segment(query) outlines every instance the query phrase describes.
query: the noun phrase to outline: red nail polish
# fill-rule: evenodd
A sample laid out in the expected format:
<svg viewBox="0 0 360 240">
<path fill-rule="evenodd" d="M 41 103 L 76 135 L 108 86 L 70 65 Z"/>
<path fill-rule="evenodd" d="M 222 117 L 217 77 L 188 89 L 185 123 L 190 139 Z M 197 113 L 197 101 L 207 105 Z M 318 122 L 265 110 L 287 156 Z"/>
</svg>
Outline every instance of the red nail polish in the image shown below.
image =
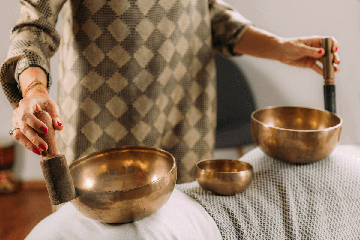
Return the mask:
<svg viewBox="0 0 360 240">
<path fill-rule="evenodd" d="M 47 133 L 48 131 L 48 129 L 47 128 L 42 126 L 41 129 L 43 132 Z"/>
<path fill-rule="evenodd" d="M 38 155 L 40 155 L 41 154 L 39 150 L 37 149 L 33 149 L 33 152 Z"/>
<path fill-rule="evenodd" d="M 62 126 L 62 122 L 61 124 L 58 120 L 57 124 L 60 126 Z"/>
<path fill-rule="evenodd" d="M 41 144 L 40 143 L 38 147 L 44 151 L 46 151 L 46 149 L 45 145 Z"/>
<path fill-rule="evenodd" d="M 322 52 L 322 50 L 319 50 L 318 53 L 321 54 Z"/>
<path fill-rule="evenodd" d="M 339 49 L 337 48 L 334 50 L 337 51 Z"/>
</svg>

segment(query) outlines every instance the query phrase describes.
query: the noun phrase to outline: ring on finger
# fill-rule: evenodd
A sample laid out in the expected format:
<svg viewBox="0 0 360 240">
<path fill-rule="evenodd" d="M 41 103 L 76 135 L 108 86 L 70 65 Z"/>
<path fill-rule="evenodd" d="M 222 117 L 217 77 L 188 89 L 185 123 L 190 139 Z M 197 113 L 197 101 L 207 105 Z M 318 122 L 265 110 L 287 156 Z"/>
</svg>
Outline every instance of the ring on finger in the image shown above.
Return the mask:
<svg viewBox="0 0 360 240">
<path fill-rule="evenodd" d="M 12 136 L 13 135 L 15 130 L 20 129 L 17 127 L 12 128 L 10 131 L 9 129 L 9 134 Z"/>
</svg>

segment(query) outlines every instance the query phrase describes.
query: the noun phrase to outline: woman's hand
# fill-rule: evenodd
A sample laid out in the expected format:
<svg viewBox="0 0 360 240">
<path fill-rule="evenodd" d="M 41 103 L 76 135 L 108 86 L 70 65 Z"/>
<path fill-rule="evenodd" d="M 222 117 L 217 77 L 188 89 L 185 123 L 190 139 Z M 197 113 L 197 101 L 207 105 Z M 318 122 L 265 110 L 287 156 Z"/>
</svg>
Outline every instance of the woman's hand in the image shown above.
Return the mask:
<svg viewBox="0 0 360 240">
<path fill-rule="evenodd" d="M 325 49 L 322 48 L 322 36 L 316 36 L 296 38 L 283 38 L 253 26 L 250 26 L 246 31 L 236 47 L 235 52 L 261 58 L 276 60 L 288 65 L 305 68 L 309 68 L 314 70 L 323 76 L 323 72 L 321 67 L 317 65 L 317 62 L 322 62 L 322 57 L 325 53 Z M 339 45 L 335 38 L 333 38 L 334 65 L 335 71 L 339 71 L 340 58 L 337 52 Z"/>
<path fill-rule="evenodd" d="M 281 44 L 281 49 L 280 62 L 293 66 L 312 69 L 321 75 L 323 75 L 323 69 L 316 62 L 322 62 L 322 57 L 325 53 L 325 49 L 322 46 L 322 36 L 310 36 L 312 37 L 307 37 L 286 39 L 282 39 Z M 338 65 L 340 63 L 340 59 L 338 53 L 337 53 L 339 45 L 335 38 L 332 38 L 332 49 L 334 53 L 334 68 L 337 73 L 340 69 Z"/>
<path fill-rule="evenodd" d="M 58 106 L 56 103 L 49 95 L 46 88 L 42 85 L 37 85 L 28 91 L 24 97 L 19 103 L 19 107 L 14 110 L 13 115 L 12 122 L 14 127 L 18 127 L 20 129 L 15 130 L 12 135 L 18 142 L 29 150 L 41 156 L 42 151 L 46 151 L 48 147 L 47 143 L 43 139 L 38 136 L 37 132 L 46 133 L 47 131 L 47 126 L 41 121 L 35 117 L 34 113 L 38 111 L 43 110 L 47 111 L 52 118 L 53 124 L 55 130 L 62 130 L 62 126 L 59 113 Z M 24 78 L 27 73 L 21 73 L 26 74 L 22 76 Z"/>
</svg>

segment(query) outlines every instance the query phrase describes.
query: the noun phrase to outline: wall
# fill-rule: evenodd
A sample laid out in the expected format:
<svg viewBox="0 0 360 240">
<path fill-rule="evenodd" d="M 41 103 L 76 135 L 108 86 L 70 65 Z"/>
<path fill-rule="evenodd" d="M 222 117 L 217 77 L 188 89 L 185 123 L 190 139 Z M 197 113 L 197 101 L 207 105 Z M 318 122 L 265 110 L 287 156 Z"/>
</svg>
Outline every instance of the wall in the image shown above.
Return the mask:
<svg viewBox="0 0 360 240">
<path fill-rule="evenodd" d="M 360 39 L 359 10 L 360 0 L 347 0 L 345 5 L 342 0 L 274 0 L 270 1 L 264 0 L 226 0 L 257 26 L 271 32 L 284 37 L 290 37 L 312 35 L 330 35 L 336 37 L 340 43 L 339 53 L 341 57 L 341 72 L 336 74 L 336 78 L 338 113 L 344 118 L 344 125 L 341 144 L 360 143 L 360 122 L 356 120 L 360 118 L 360 83 L 359 79 L 360 71 L 359 45 Z M 259 108 L 272 105 L 291 105 L 323 108 L 323 78 L 312 71 L 287 66 L 277 62 L 245 56 L 233 59 L 241 67 L 248 78 L 251 88 L 254 93 L 256 103 Z M 2 7 L 0 13 L 2 20 L 0 27 L 0 61 L 4 61 L 10 44 L 9 33 L 11 28 L 16 22 L 19 15 L 19 6 L 18 1 L 10 0 L 2 0 Z M 13 170 L 19 179 L 42 179 L 42 175 L 39 162 L 41 158 L 29 151 L 24 151 L 23 147 L 16 144 L 16 163 Z M 0 90 L 0 106 L 1 110 L 0 127 L 0 139 L 11 139 L 7 133 L 12 127 L 12 110 L 4 94 Z M 52 60 L 52 73 L 55 83 L 57 75 L 57 54 Z M 50 95 L 56 100 L 56 85 L 51 88 Z"/>
</svg>

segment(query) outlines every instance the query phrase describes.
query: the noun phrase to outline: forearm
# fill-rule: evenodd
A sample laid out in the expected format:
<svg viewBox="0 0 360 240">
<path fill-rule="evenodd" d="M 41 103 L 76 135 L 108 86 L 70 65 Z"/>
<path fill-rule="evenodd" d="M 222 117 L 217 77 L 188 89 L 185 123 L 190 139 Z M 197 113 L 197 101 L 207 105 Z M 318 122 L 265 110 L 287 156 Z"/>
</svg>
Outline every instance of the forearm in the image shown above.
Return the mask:
<svg viewBox="0 0 360 240">
<path fill-rule="evenodd" d="M 257 28 L 251 25 L 246 31 L 237 45 L 235 49 L 235 52 L 256 57 L 269 59 L 276 60 L 280 60 L 282 38 L 268 32 L 264 30 Z"/>
<path fill-rule="evenodd" d="M 43 93 L 47 93 L 47 91 L 44 86 L 46 86 L 47 86 L 47 77 L 45 73 L 41 68 L 37 67 L 30 67 L 25 70 L 19 75 L 19 81 L 22 92 L 23 97 L 24 96 L 26 89 L 31 85 L 29 84 L 33 83 L 36 79 L 45 85 L 43 86 L 41 85 L 37 85 L 31 89 L 28 94 L 31 95 Z"/>
<path fill-rule="evenodd" d="M 26 88 L 33 80 L 35 75 L 38 80 L 44 83 L 48 81 L 46 86 L 51 86 L 50 69 L 50 57 L 54 55 L 59 46 L 60 40 L 60 36 L 56 30 L 56 25 L 59 13 L 66 0 L 22 0 L 20 3 L 21 10 L 19 19 L 16 24 L 12 29 L 10 37 L 12 44 L 6 59 L 3 63 L 0 70 L 0 83 L 6 96 L 14 109 L 19 108 L 19 102 L 24 98 L 22 94 Z M 38 66 L 45 71 L 47 78 L 43 75 L 32 74 L 28 75 L 31 66 Z M 41 89 L 45 92 L 46 88 L 36 84 L 36 89 Z M 22 87 L 20 92 L 17 85 Z M 20 82 L 20 76 L 22 72 L 23 74 Z"/>
</svg>

